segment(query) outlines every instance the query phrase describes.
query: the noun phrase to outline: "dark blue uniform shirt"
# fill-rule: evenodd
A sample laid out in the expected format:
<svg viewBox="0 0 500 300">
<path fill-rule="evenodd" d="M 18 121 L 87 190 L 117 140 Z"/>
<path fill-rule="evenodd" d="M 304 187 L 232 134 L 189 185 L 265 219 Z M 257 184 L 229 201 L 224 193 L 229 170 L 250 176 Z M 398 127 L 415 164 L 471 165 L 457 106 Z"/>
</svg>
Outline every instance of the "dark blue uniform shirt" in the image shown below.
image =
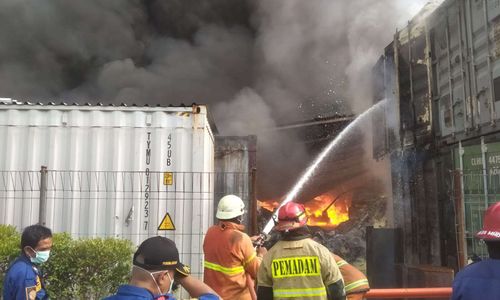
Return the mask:
<svg viewBox="0 0 500 300">
<path fill-rule="evenodd" d="M 478 300 L 476 299 L 485 300 L 491 300 L 500 299 L 500 260 L 496 259 L 487 259 L 470 265 L 463 269 L 462 271 L 458 272 L 453 282 L 453 292 L 451 300 Z"/>
<path fill-rule="evenodd" d="M 3 285 L 3 299 L 16 300 L 44 300 L 49 299 L 42 281 L 40 273 L 36 265 L 33 264 L 27 256 L 21 254 L 11 265 L 7 271 Z"/>
<path fill-rule="evenodd" d="M 121 285 L 115 295 L 102 299 L 105 300 L 133 300 L 146 299 L 150 300 L 155 299 L 153 294 L 149 291 L 143 288 L 138 287 L 130 285 Z M 200 300 L 218 300 L 219 298 L 218 296 L 211 294 L 204 294 L 197 298 Z M 171 294 L 164 298 L 170 300 L 175 300 L 175 297 Z"/>
</svg>

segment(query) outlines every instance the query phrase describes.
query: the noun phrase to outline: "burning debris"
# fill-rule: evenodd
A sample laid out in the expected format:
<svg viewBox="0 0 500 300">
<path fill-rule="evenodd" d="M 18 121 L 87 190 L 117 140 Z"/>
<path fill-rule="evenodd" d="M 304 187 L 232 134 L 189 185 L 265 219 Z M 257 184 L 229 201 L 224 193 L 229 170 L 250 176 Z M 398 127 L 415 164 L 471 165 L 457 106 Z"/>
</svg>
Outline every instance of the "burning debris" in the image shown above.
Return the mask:
<svg viewBox="0 0 500 300">
<path fill-rule="evenodd" d="M 350 219 L 340 224 L 333 230 L 327 231 L 320 227 L 311 227 L 315 237 L 319 237 L 318 241 L 332 251 L 363 270 L 365 269 L 366 247 L 366 227 L 371 226 L 378 227 L 382 227 L 386 225 L 386 214 L 387 198 L 382 194 L 377 194 L 370 191 L 360 191 L 352 198 L 355 199 L 350 207 L 349 214 Z"/>
<path fill-rule="evenodd" d="M 365 235 L 367 226 L 381 227 L 386 225 L 386 213 L 387 199 L 381 185 L 377 184 L 378 180 L 374 180 L 366 182 L 364 187 L 347 192 L 339 193 L 334 190 L 314 197 L 303 203 L 309 218 L 308 225 L 314 238 L 333 252 L 341 256 L 361 269 L 365 270 L 365 256 L 366 252 Z M 274 210 L 279 207 L 280 201 L 275 200 L 258 201 L 260 221 L 259 222 L 261 229 L 271 217 Z M 278 233 L 272 232 L 267 244 L 268 248 L 278 241 L 279 237 Z"/>
<path fill-rule="evenodd" d="M 320 227 L 329 230 L 333 229 L 343 222 L 349 220 L 349 207 L 351 201 L 347 194 L 341 193 L 328 192 L 317 196 L 310 200 L 303 203 L 306 209 L 306 211 L 309 217 L 307 225 Z M 258 205 L 261 209 L 265 209 L 272 213 L 277 208 L 278 208 L 281 201 L 271 200 L 266 201 L 257 201 Z"/>
<path fill-rule="evenodd" d="M 335 197 L 330 194 L 324 194 L 314 198 L 306 203 L 306 213 L 310 216 L 307 224 L 310 226 L 317 226 L 326 229 L 332 229 L 338 226 L 343 222 L 349 220 L 349 211 L 350 199 L 339 199 L 339 195 Z"/>
</svg>

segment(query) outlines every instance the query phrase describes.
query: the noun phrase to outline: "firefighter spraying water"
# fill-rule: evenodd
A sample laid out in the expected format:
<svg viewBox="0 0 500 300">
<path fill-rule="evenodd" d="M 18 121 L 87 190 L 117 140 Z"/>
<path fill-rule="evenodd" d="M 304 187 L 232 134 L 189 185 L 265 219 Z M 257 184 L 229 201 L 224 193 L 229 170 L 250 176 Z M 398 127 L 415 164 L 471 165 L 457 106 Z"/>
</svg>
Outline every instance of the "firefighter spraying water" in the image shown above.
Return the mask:
<svg viewBox="0 0 500 300">
<path fill-rule="evenodd" d="M 340 270 L 330 252 L 327 248 L 311 239 L 310 231 L 307 227 L 307 217 L 304 205 L 292 202 L 288 202 L 279 209 L 276 226 L 276 230 L 281 233 L 281 238 L 269 251 L 264 257 L 258 273 L 258 289 L 257 293 L 258 299 L 291 299 L 344 300 L 345 296 L 344 284 Z"/>
<path fill-rule="evenodd" d="M 252 248 L 252 239 L 244 232 L 245 228 L 242 222 L 245 211 L 245 206 L 242 200 L 238 196 L 232 195 L 226 195 L 219 200 L 216 216 L 218 220 L 217 224 L 209 228 L 206 234 L 203 245 L 203 250 L 205 255 L 204 268 L 204 279 L 205 283 L 215 290 L 223 299 L 234 299 L 251 300 L 255 299 L 254 283 L 262 258 L 267 251 L 264 247 Z"/>
</svg>

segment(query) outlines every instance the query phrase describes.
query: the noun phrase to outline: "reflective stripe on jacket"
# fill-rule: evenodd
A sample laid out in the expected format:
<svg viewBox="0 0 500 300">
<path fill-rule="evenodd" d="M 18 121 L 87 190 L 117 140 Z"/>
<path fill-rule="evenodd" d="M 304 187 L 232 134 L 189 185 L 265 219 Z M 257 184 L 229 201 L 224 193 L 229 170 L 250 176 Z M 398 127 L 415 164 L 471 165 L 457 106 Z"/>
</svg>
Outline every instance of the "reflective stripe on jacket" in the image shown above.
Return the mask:
<svg viewBox="0 0 500 300">
<path fill-rule="evenodd" d="M 247 286 L 247 274 L 255 279 L 261 262 L 261 258 L 256 256 L 256 252 L 248 235 L 243 232 L 244 226 L 230 222 L 220 221 L 220 223 L 209 228 L 205 237 L 203 247 L 205 257 L 204 264 L 204 282 L 217 292 L 224 299 L 251 299 L 250 288 L 255 288 Z"/>
<path fill-rule="evenodd" d="M 356 268 L 347 262 L 339 256 L 332 253 L 333 256 L 339 268 L 344 280 L 346 294 L 348 295 L 354 293 L 359 293 L 368 291 L 370 289 L 368 280 L 364 274 Z"/>
<path fill-rule="evenodd" d="M 271 248 L 264 257 L 263 261 L 258 273 L 258 285 L 262 287 L 271 287 L 273 290 L 273 299 L 313 299 L 318 300 L 327 299 L 327 294 L 326 287 L 334 283 L 343 280 L 340 271 L 333 257 L 328 249 L 309 238 L 293 241 L 280 241 Z"/>
</svg>

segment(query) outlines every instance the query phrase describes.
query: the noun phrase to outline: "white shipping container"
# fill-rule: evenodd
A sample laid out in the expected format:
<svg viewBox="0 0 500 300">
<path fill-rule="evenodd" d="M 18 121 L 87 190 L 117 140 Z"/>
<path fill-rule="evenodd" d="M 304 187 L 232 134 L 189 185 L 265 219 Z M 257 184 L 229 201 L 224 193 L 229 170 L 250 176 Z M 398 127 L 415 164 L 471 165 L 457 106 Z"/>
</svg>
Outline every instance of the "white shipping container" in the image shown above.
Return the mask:
<svg viewBox="0 0 500 300">
<path fill-rule="evenodd" d="M 146 154 L 149 148 L 151 152 L 151 161 L 149 165 L 152 170 L 161 171 L 202 172 L 213 171 L 213 137 L 208 120 L 206 106 L 180 107 L 125 107 L 69 106 L 13 105 L 0 105 L 0 137 L 3 145 L 0 149 L 0 170 L 39 170 L 41 165 L 45 165 L 54 170 L 119 171 L 143 171 L 146 167 Z"/>
<path fill-rule="evenodd" d="M 0 106 L 0 223 L 13 225 L 20 229 L 39 221 L 41 166 L 47 166 L 46 225 L 56 232 L 68 232 L 77 237 L 108 236 L 130 238 L 136 245 L 149 236 L 161 235 L 175 239 L 185 263 L 192 265 L 193 273 L 201 273 L 203 235 L 212 223 L 214 206 L 213 184 L 214 160 L 214 139 L 205 105 L 195 105 L 188 107 L 135 107 L 4 104 Z M 167 213 L 172 219 L 175 230 L 159 231 L 158 227 Z"/>
</svg>

